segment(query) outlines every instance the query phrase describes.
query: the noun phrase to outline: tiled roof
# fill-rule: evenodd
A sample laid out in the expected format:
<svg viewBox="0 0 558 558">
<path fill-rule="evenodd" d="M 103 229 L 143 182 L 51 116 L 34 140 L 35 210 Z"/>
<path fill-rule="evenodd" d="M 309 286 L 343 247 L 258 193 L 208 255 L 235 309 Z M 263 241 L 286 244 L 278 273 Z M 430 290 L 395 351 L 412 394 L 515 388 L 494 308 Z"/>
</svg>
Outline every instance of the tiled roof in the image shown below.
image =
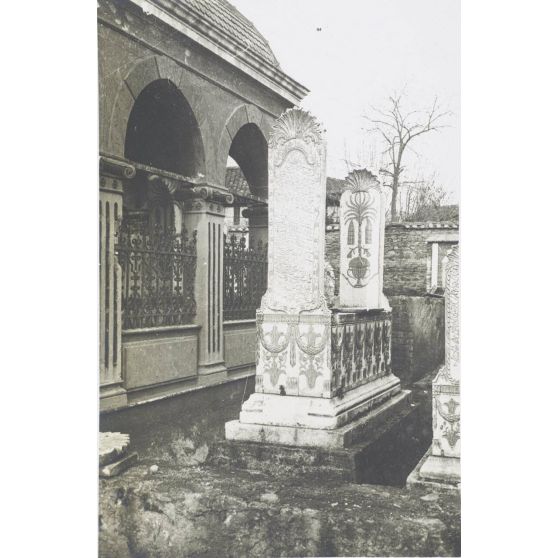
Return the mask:
<svg viewBox="0 0 558 558">
<path fill-rule="evenodd" d="M 234 42 L 238 43 L 241 48 L 248 51 L 273 66 L 278 68 L 279 64 L 268 43 L 251 22 L 226 0 L 152 0 L 166 11 L 180 18 L 185 16 L 182 10 L 186 10 L 206 24 L 225 35 Z"/>
<path fill-rule="evenodd" d="M 238 196 L 246 197 L 250 197 L 251 193 L 247 182 L 242 172 L 239 167 L 228 167 L 226 170 L 226 176 L 225 185 L 228 191 Z"/>
<path fill-rule="evenodd" d="M 245 179 L 239 167 L 228 167 L 226 171 L 226 181 L 225 185 L 228 190 L 236 196 L 243 197 L 250 199 L 256 199 L 250 192 L 249 186 Z M 326 184 L 326 189 L 328 201 L 333 200 L 338 201 L 345 185 L 345 181 L 340 179 L 328 177 Z"/>
</svg>

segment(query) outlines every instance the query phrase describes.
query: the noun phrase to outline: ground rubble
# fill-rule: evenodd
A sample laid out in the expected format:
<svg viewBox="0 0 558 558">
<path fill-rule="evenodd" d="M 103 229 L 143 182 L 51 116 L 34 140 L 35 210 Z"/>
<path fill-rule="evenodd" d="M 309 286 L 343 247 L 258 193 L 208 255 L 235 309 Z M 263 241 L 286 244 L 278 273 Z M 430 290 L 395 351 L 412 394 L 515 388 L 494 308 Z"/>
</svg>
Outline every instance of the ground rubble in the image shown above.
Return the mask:
<svg viewBox="0 0 558 558">
<path fill-rule="evenodd" d="M 99 553 L 101 557 L 122 558 L 211 557 L 314 556 L 460 556 L 460 505 L 458 493 L 435 493 L 427 489 L 372 485 L 360 485 L 328 481 L 290 471 L 235 470 L 213 466 L 207 458 L 208 450 L 192 449 L 191 454 L 167 455 L 162 459 L 143 458 L 140 463 L 117 478 L 100 479 L 99 519 Z"/>
</svg>

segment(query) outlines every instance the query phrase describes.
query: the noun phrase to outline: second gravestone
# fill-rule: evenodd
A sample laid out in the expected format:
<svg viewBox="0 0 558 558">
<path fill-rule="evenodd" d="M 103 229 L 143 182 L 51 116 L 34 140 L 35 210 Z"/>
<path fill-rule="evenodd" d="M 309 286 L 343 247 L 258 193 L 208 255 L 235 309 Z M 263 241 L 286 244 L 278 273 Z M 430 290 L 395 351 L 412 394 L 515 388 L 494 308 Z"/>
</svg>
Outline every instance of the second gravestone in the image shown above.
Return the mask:
<svg viewBox="0 0 558 558">
<path fill-rule="evenodd" d="M 391 310 L 383 291 L 383 271 L 385 216 L 385 195 L 377 178 L 368 169 L 359 169 L 351 172 L 346 179 L 347 187 L 340 197 L 340 281 L 339 306 L 346 308 Z"/>
</svg>

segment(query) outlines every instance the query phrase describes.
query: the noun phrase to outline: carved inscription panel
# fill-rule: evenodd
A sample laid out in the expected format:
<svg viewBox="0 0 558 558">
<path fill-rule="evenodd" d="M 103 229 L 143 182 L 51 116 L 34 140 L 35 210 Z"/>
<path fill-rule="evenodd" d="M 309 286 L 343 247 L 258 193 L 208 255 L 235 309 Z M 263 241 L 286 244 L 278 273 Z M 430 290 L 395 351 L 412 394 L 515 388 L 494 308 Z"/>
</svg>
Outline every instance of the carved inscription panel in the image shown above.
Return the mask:
<svg viewBox="0 0 558 558">
<path fill-rule="evenodd" d="M 279 118 L 275 125 L 270 139 L 269 164 L 269 236 L 268 259 L 268 290 L 262 301 L 262 310 L 266 312 L 275 311 L 294 313 L 325 308 L 324 289 L 325 237 L 325 148 L 319 125 L 313 117 L 299 109 L 290 109 Z"/>
<path fill-rule="evenodd" d="M 273 200 L 272 218 L 269 224 L 269 234 L 273 241 L 273 251 L 269 282 L 271 292 L 270 303 L 272 307 L 281 308 L 285 306 L 292 310 L 301 310 L 315 306 L 318 295 L 316 280 L 319 266 L 315 230 L 318 226 L 320 196 L 315 195 L 320 186 L 312 169 L 306 163 L 304 155 L 298 150 L 289 152 L 280 172 L 275 175 L 275 187 L 279 190 Z"/>
</svg>

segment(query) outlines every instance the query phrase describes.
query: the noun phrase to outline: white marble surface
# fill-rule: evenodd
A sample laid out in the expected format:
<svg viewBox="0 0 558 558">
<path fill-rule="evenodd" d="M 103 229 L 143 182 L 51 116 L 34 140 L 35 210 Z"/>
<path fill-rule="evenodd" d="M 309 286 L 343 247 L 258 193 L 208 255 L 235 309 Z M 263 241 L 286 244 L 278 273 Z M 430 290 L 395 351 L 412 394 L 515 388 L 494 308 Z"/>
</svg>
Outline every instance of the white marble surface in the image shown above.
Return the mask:
<svg viewBox="0 0 558 558">
<path fill-rule="evenodd" d="M 270 138 L 268 166 L 269 170 L 268 289 L 262 300 L 262 310 L 266 313 L 276 311 L 294 314 L 301 312 L 324 309 L 325 230 L 326 162 L 326 146 L 320 124 L 307 112 L 297 108 L 287 110 L 274 124 Z"/>
<path fill-rule="evenodd" d="M 377 404 L 360 414 L 354 420 L 346 422 L 335 428 L 323 428 L 317 423 L 320 419 L 316 416 L 317 422 L 310 425 L 301 423 L 284 425 L 250 422 L 244 422 L 242 415 L 240 420 L 226 422 L 225 428 L 227 440 L 267 443 L 274 443 L 299 447 L 342 448 L 357 444 L 361 441 L 366 441 L 369 437 L 370 428 L 375 428 L 381 425 L 387 415 L 409 404 L 409 391 L 397 391 L 394 395 L 386 399 L 378 399 Z M 297 398 L 298 402 L 309 398 Z"/>
<path fill-rule="evenodd" d="M 459 307 L 460 302 L 459 283 L 459 246 L 455 246 L 448 257 L 446 272 L 445 309 L 445 363 L 434 380 L 432 388 L 433 403 L 433 437 L 432 452 L 434 456 L 459 458 L 461 453 L 460 404 L 460 368 L 459 345 L 460 340 Z"/>
<path fill-rule="evenodd" d="M 346 179 L 347 188 L 340 197 L 340 272 L 339 307 L 389 310 L 389 305 L 383 293 L 383 271 L 385 212 L 386 203 L 385 194 L 380 183 L 372 173 L 364 168 L 350 172 Z"/>
</svg>

